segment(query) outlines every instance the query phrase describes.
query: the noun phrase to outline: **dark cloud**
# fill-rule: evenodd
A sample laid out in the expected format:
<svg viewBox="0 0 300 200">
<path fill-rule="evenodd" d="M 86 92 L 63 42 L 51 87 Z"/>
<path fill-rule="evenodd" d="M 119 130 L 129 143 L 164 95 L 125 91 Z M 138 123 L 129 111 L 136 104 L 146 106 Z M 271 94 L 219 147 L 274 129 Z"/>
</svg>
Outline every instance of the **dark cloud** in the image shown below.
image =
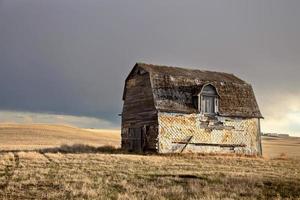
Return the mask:
<svg viewBox="0 0 300 200">
<path fill-rule="evenodd" d="M 225 71 L 237 74 L 253 84 L 260 104 L 265 104 L 272 99 L 272 94 L 289 93 L 300 95 L 300 89 L 295 85 L 300 85 L 300 42 L 299 37 L 300 33 L 299 14 L 300 1 L 261 0 L 245 1 L 236 0 L 178 1 L 171 0 L 161 1 L 141 1 L 137 0 L 121 1 L 106 1 L 54 0 L 49 1 L 27 0 L 0 0 L 0 109 L 60 113 L 101 117 L 118 122 L 117 114 L 121 112 L 122 103 L 121 98 L 124 78 L 136 61 L 172 65 L 199 67 L 204 69 Z"/>
</svg>

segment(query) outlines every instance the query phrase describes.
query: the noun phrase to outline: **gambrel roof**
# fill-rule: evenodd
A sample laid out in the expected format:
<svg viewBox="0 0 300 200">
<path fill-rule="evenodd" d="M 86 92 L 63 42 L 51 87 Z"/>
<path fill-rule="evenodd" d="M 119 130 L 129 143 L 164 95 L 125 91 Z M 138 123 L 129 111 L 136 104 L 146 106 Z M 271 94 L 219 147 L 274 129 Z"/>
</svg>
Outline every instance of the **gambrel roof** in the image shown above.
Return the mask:
<svg viewBox="0 0 300 200">
<path fill-rule="evenodd" d="M 202 70 L 163 66 L 141 63 L 137 63 L 129 75 L 126 80 L 130 79 L 131 75 L 138 70 L 142 73 L 149 73 L 155 106 L 158 111 L 188 113 L 197 113 L 198 111 L 193 104 L 192 97 L 201 90 L 204 85 L 209 83 L 215 87 L 220 97 L 219 104 L 219 116 L 240 117 L 248 118 L 249 117 L 262 118 L 253 90 L 251 85 L 232 74 L 220 72 L 206 71 Z M 126 91 L 124 91 L 123 98 L 124 99 Z"/>
</svg>

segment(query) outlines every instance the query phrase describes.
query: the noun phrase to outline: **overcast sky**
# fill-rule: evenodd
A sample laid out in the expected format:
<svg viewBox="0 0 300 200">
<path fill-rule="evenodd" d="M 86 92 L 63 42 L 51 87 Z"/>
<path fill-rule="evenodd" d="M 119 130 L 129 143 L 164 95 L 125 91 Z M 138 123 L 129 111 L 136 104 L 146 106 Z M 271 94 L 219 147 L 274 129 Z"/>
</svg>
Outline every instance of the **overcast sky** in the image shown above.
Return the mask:
<svg viewBox="0 0 300 200">
<path fill-rule="evenodd" d="M 282 132 L 300 136 L 300 0 L 209 0 L 205 1 L 159 0 L 144 1 L 140 0 L 48 0 L 0 0 L 0 122 L 25 122 L 45 122 L 45 118 L 54 123 L 67 122 L 80 126 L 91 126 L 95 128 L 120 126 L 119 114 L 122 107 L 121 99 L 124 80 L 135 62 L 141 62 L 221 71 L 233 73 L 252 84 L 264 118 L 262 125 L 263 131 Z M 70 120 L 62 121 L 57 116 Z"/>
</svg>

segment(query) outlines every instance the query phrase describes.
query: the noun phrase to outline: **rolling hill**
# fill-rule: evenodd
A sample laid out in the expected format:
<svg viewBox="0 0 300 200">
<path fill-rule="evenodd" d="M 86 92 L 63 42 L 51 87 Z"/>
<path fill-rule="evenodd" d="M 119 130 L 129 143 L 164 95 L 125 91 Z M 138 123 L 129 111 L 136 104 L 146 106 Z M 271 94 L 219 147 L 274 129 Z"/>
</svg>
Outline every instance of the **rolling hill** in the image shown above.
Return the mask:
<svg viewBox="0 0 300 200">
<path fill-rule="evenodd" d="M 0 124 L 0 150 L 28 150 L 53 147 L 59 146 L 65 144 L 69 145 L 76 144 L 84 144 L 94 146 L 107 145 L 116 146 L 116 147 L 120 145 L 120 130 L 92 130 L 82 129 L 74 127 L 63 125 L 32 124 Z"/>
<path fill-rule="evenodd" d="M 79 144 L 83 144 L 93 146 L 97 146 L 110 145 L 116 147 L 120 147 L 120 130 L 83 129 L 75 127 L 64 125 L 31 124 L 0 124 L 0 150 L 29 150 L 53 147 L 57 147 L 64 144 L 68 145 Z M 269 158 L 283 156 L 300 158 L 300 138 L 294 137 L 281 138 L 273 137 L 264 137 L 262 139 L 262 147 L 264 156 Z"/>
</svg>

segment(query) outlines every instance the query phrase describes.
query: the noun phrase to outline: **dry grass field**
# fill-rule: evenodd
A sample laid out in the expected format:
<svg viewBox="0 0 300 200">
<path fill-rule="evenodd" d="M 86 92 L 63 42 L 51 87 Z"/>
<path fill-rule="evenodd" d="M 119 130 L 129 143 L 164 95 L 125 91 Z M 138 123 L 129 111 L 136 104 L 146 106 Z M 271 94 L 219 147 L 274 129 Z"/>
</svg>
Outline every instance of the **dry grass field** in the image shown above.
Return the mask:
<svg viewBox="0 0 300 200">
<path fill-rule="evenodd" d="M 82 145 L 96 146 L 107 145 L 116 147 L 120 147 L 120 130 L 109 130 L 87 129 L 82 129 L 74 127 L 62 125 L 30 124 L 32 125 L 10 124 L 0 124 L 0 150 L 33 150 L 47 148 L 59 147 L 63 145 L 84 144 Z M 262 137 L 263 149 L 264 157 L 269 158 L 275 158 L 284 155 L 287 157 L 296 158 L 300 158 L 300 138 L 292 137 L 286 138 L 266 137 Z"/>
<path fill-rule="evenodd" d="M 278 137 L 262 137 L 262 142 L 263 152 L 264 156 L 268 158 L 272 158 L 284 155 L 291 158 L 296 158 L 300 160 L 300 138 L 298 137 L 276 138 Z"/>
<path fill-rule="evenodd" d="M 116 131 L 111 132 L 93 130 L 93 131 L 64 126 L 32 125 L 22 125 L 7 127 L 3 125 L 0 129 L 0 173 L 0 199 L 146 199 L 290 199 L 300 199 L 300 167 L 298 145 L 299 139 L 285 139 L 264 138 L 263 147 L 268 156 L 261 158 L 226 155 L 202 155 L 196 154 L 174 155 L 137 155 L 125 153 L 118 149 L 109 146 L 97 147 L 103 145 L 113 145 L 118 147 L 120 134 Z M 2 150 L 18 150 L 18 151 L 5 152 Z"/>
<path fill-rule="evenodd" d="M 241 199 L 300 199 L 300 166 L 297 160 L 251 158 L 228 156 L 175 155 L 171 156 L 146 155 L 135 155 L 112 153 L 56 153 L 20 152 L 16 153 L 6 153 L 0 155 L 0 199 L 156 199 Z"/>
<path fill-rule="evenodd" d="M 32 124 L 31 125 L 21 124 L 0 124 L 0 150 L 28 150 L 46 148 L 53 147 L 57 147 L 64 144 L 70 145 L 75 144 L 85 144 L 93 146 L 105 145 L 118 146 L 120 145 L 120 130 L 87 130 L 69 126 L 59 125 Z"/>
</svg>

